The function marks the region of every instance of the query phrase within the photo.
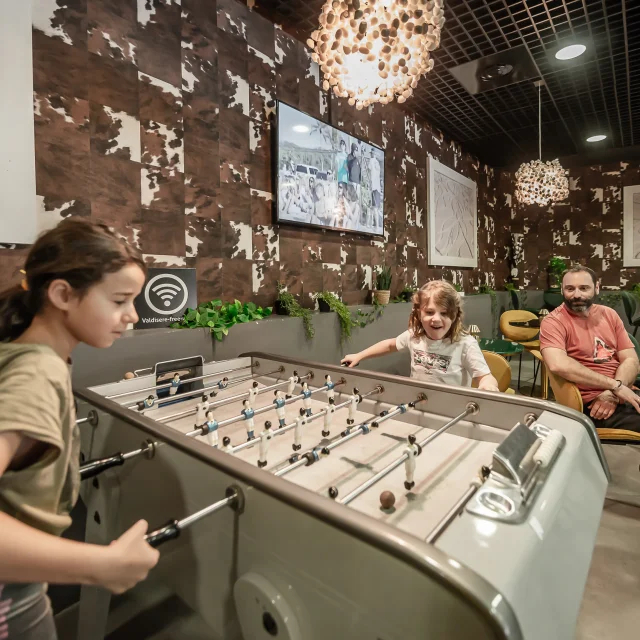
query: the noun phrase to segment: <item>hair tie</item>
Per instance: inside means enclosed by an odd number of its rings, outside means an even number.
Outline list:
[[[28,291],[30,289],[29,288],[26,276],[26,272],[25,270],[20,270],[20,273],[24,274],[25,276],[22,280],[21,282],[21,286],[24,291]]]

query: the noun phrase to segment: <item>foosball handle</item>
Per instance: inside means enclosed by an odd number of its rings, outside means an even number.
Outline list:
[[[180,531],[177,520],[172,520],[162,527],[146,535],[145,538],[149,545],[156,548],[165,542],[179,537]]]
[[[348,361],[340,364],[342,365],[340,366],[345,367],[349,367],[350,363],[350,361]],[[360,363],[358,363],[354,366],[357,367],[358,367]]]
[[[79,470],[81,480],[89,479],[96,476],[104,471],[113,467],[124,465],[125,459],[124,454],[118,453],[113,456],[101,459],[91,460],[82,465]]]

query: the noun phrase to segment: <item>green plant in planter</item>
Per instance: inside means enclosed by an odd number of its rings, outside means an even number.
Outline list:
[[[305,332],[308,339],[313,339],[315,332],[312,321],[312,315],[310,310],[302,307],[293,294],[289,293],[282,282],[278,282],[277,287],[278,295],[277,300],[286,315],[293,317],[301,317],[303,321]]]
[[[460,293],[463,292],[463,286],[457,283],[453,283],[453,286],[456,291]]]
[[[336,312],[340,323],[341,333],[341,342],[350,337],[353,326],[358,326],[352,317],[351,313],[345,304],[333,293],[327,291],[323,291],[314,295],[314,298],[318,300],[323,300],[329,306],[330,310]]]
[[[386,291],[390,290],[392,277],[391,272],[391,268],[388,266],[386,266],[381,268],[379,272],[376,275],[376,290],[381,291]]]
[[[200,305],[196,309],[188,308],[181,320],[172,324],[171,328],[209,328],[216,340],[221,341],[228,333],[229,328],[236,324],[262,319],[271,315],[272,307],[263,308],[251,302],[243,303],[237,300],[229,303],[224,303],[220,300],[216,299]]]
[[[393,303],[410,302],[413,296],[417,291],[418,289],[411,285],[405,285],[398,295],[392,301]]]
[[[550,260],[548,265],[549,279],[549,284],[550,288],[559,287],[562,276],[567,267],[565,260],[554,255]]]

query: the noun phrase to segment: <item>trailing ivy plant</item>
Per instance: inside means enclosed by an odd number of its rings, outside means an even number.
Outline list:
[[[509,292],[515,292],[518,298],[519,302],[520,309],[525,309],[527,304],[527,293],[525,289],[521,290],[512,283],[505,283],[505,290]]]
[[[358,326],[352,317],[351,313],[345,304],[333,293],[327,291],[323,291],[314,295],[314,298],[326,302],[331,310],[337,313],[340,324],[341,332],[341,342],[351,337],[351,331],[354,326]]]
[[[360,309],[357,309],[355,316],[353,319],[356,325],[361,328],[365,327],[381,317],[385,309],[385,305],[380,304],[374,297],[372,303],[373,309],[368,312],[364,312]]]
[[[278,281],[277,286],[278,295],[277,300],[286,314],[292,317],[302,317],[305,332],[308,339],[312,339],[315,334],[315,329],[312,322],[312,315],[310,310],[302,307],[293,294],[289,293],[286,289],[284,283]]]
[[[181,320],[172,324],[171,328],[209,328],[216,340],[221,341],[228,333],[230,327],[236,324],[262,319],[271,315],[272,307],[263,308],[251,302],[243,303],[237,300],[224,304],[219,298],[200,305],[196,309],[188,308]]]
[[[453,283],[453,286],[456,291],[460,293],[463,292],[463,286],[457,283]]]

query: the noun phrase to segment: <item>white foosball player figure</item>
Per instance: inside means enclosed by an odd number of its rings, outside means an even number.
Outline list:
[[[276,412],[278,419],[280,428],[284,427],[286,423],[285,404],[285,400],[283,392],[279,390],[274,391],[275,399],[273,402],[276,408]]]
[[[178,373],[175,373],[171,382],[171,386],[169,390],[170,397],[176,395],[178,389],[181,383],[180,377]]]
[[[301,448],[301,444],[302,428],[307,424],[306,417],[306,411],[302,406],[299,410],[299,416],[296,418],[294,430],[294,442],[292,446],[293,451],[299,451]]]
[[[334,397],[329,399],[329,404],[325,411],[323,423],[324,426],[322,432],[322,436],[327,437],[330,435],[330,428],[333,421],[334,414],[336,410],[335,405],[335,401]]]
[[[411,490],[415,486],[414,475],[416,464],[416,458],[421,452],[421,447],[416,442],[416,437],[413,435],[408,435],[408,446],[404,449],[404,453],[408,456],[405,462],[406,479],[404,485],[407,490]]]
[[[231,444],[231,440],[229,436],[224,436],[223,439],[223,446],[222,450],[230,454],[233,454],[233,447]]]
[[[206,411],[206,425],[208,429],[207,437],[209,444],[213,447],[217,448],[219,443],[218,428],[218,422],[214,419],[212,411]]]
[[[292,376],[287,380],[289,381],[286,396],[287,400],[292,397],[295,390],[295,387],[299,380],[299,377],[296,371],[294,371]]]
[[[348,409],[348,413],[347,424],[351,425],[355,423],[355,417],[357,409],[357,405],[359,400],[359,393],[358,389],[354,388],[353,393],[349,398],[350,402]]]
[[[268,464],[266,459],[270,442],[273,437],[273,432],[271,429],[271,422],[266,420],[265,425],[265,430],[260,434],[259,453],[258,467],[262,468]]]
[[[247,441],[254,439],[254,418],[255,412],[249,404],[249,400],[245,399],[243,402],[244,409],[241,412],[246,422],[247,437]]]
[[[258,389],[259,383],[256,381],[254,381],[252,387],[249,389],[248,394],[249,407],[253,408],[255,400],[258,394]]]
[[[305,381],[302,386],[303,401],[303,405],[306,411],[307,418],[312,415],[311,408],[311,391],[309,390],[307,382]]]
[[[325,386],[327,389],[327,396],[329,400],[334,399],[335,395],[334,386],[335,388],[335,383],[333,383],[329,374],[328,374],[326,375],[325,376]]]
[[[196,411],[195,426],[197,427],[201,426],[205,423],[206,419],[206,414],[209,409],[209,403],[207,399],[206,395],[203,395],[201,401],[197,403],[196,407]]]

